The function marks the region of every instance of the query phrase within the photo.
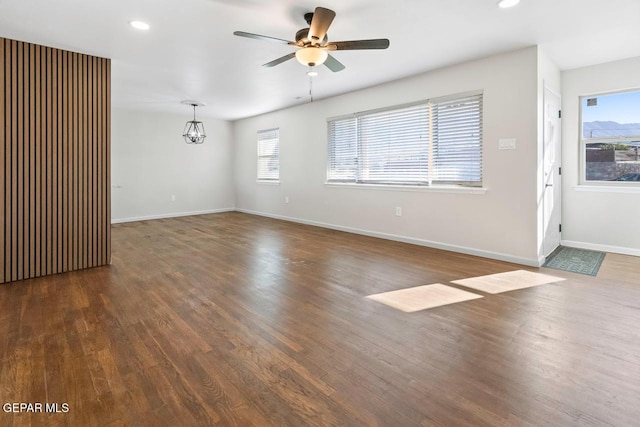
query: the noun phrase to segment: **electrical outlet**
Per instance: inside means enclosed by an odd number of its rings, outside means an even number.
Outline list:
[[[175,195],[171,195],[170,197],[170,201],[174,202],[175,200],[176,202],[176,197]]]
[[[285,204],[288,204],[289,202],[289,197],[287,196],[285,196]]]
[[[395,212],[396,216],[402,216],[402,208],[400,207],[396,207],[396,208]]]

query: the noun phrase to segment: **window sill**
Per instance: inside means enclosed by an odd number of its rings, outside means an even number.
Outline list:
[[[280,185],[280,181],[278,180],[256,180],[257,185],[258,184],[265,185],[279,186]]]
[[[484,194],[487,192],[487,188],[483,187],[466,187],[451,185],[423,186],[394,185],[374,184],[364,184],[342,183],[325,182],[325,187],[344,188],[350,188],[372,190],[395,191],[418,192],[446,193],[467,194]]]
[[[578,185],[573,187],[574,190],[578,192],[590,192],[613,193],[640,194],[640,186],[632,185],[634,186],[626,186],[594,185]]]

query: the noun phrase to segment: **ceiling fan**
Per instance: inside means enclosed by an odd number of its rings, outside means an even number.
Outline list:
[[[244,37],[275,42],[297,47],[298,50],[262,65],[266,67],[272,67],[295,57],[301,64],[311,67],[323,64],[333,72],[344,70],[345,66],[331,55],[327,51],[376,49],[385,49],[389,47],[389,39],[377,39],[328,42],[327,31],[336,15],[334,11],[321,7],[317,7],[314,12],[307,13],[303,16],[309,26],[296,32],[295,42],[277,38],[240,31],[235,31],[233,35]]]

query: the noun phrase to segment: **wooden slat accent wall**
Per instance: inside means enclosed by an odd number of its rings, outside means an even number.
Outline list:
[[[110,60],[12,40],[0,37],[0,210],[2,214],[0,229],[0,283],[25,279],[108,264],[110,257]]]

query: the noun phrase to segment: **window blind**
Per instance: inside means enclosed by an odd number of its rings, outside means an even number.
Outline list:
[[[473,96],[435,103],[432,110],[433,134],[433,165],[432,181],[443,183],[480,183],[482,179],[482,95]]]
[[[279,129],[270,129],[258,131],[257,146],[257,180],[275,181],[279,180]]]
[[[357,114],[328,121],[328,167],[327,178],[329,182],[376,183],[383,184],[422,185],[452,183],[464,185],[480,185],[482,180],[482,93],[467,96],[443,98],[410,105]]]
[[[357,121],[355,117],[329,121],[328,126],[329,154],[328,155],[329,160],[328,171],[328,180],[338,182],[349,182],[357,180],[358,168],[357,137]]]
[[[413,107],[386,111],[362,116],[358,120],[360,128],[359,133],[359,181],[370,183],[410,183],[415,184],[428,183],[428,145],[427,141],[429,137],[428,104]]]

